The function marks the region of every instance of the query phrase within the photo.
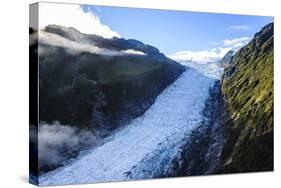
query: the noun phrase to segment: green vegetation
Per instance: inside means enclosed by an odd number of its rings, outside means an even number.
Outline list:
[[[222,84],[222,91],[228,107],[231,121],[226,125],[227,133],[227,139],[222,154],[224,167],[223,172],[241,172],[256,171],[273,170],[273,22],[263,28],[259,33],[257,33],[251,42],[236,53],[233,58],[230,66],[225,71]]]
[[[113,57],[109,59],[105,57],[100,56],[91,54],[86,54],[81,58],[82,64],[87,59],[92,59],[96,60],[90,63],[86,61],[84,64],[83,71],[85,71],[93,73],[100,84],[112,84],[120,81],[127,80],[131,78],[153,70],[161,69],[164,66],[166,66],[166,61],[162,62],[157,60],[154,60],[149,57],[145,56],[139,56]]]

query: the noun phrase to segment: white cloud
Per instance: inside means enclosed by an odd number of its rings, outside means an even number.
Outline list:
[[[117,50],[113,50],[101,48],[98,47],[88,43],[85,41],[81,40],[81,42],[79,42],[73,41],[56,34],[47,32],[40,29],[39,34],[39,43],[42,44],[46,44],[59,47],[63,47],[67,49],[71,53],[87,52],[95,54],[97,54],[109,56],[113,56],[134,55],[146,55],[145,53],[131,49],[118,51]],[[39,54],[46,53],[45,48],[40,46],[39,50]]]
[[[240,37],[242,38],[227,39],[226,39],[222,41],[224,46],[232,46],[241,47],[241,45],[246,44],[250,41],[251,38],[249,37]]]
[[[121,53],[125,54],[138,55],[146,55],[144,52],[135,50],[133,49],[128,49],[126,50],[121,50]]]
[[[210,50],[196,51],[183,51],[177,52],[174,54],[168,56],[168,57],[177,61],[180,62],[190,61],[195,62],[202,63],[215,62],[219,60],[231,49],[230,47],[224,48],[218,47],[220,48],[214,48]]]
[[[232,25],[227,28],[234,31],[247,31],[251,29],[251,27],[247,25]]]
[[[236,51],[247,44],[250,40],[250,38],[248,37],[242,37],[240,38],[226,39],[219,42],[212,42],[213,45],[221,45],[218,47],[212,48],[211,50],[193,51],[180,51],[168,56],[170,58],[182,63],[190,61],[202,63],[215,62],[220,60],[229,50],[233,50]]]
[[[40,123],[38,131],[31,127],[31,141],[38,144],[38,157],[40,162],[38,167],[44,167],[48,166],[57,165],[69,158],[69,155],[79,152],[81,150],[97,144],[98,140],[98,136],[97,136],[90,131],[84,130],[80,130],[80,132],[77,128],[66,125],[62,125],[57,121],[50,125],[45,123]]]
[[[92,12],[84,12],[79,5],[73,4],[63,4],[51,3],[47,3],[39,2],[39,28],[41,29],[50,24],[60,25],[68,27],[72,27],[78,30],[83,33],[90,34],[94,34],[102,36],[106,38],[119,37],[121,36],[117,32],[112,30],[111,28],[106,25],[101,23],[99,17]]]

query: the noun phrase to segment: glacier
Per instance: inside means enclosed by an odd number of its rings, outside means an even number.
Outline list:
[[[115,132],[106,142],[99,146],[81,154],[75,159],[61,167],[40,176],[39,181],[40,186],[62,185],[69,184],[93,183],[104,182],[129,180],[146,179],[165,176],[173,159],[175,159],[181,151],[182,146],[189,137],[191,131],[198,127],[203,117],[201,113],[204,106],[205,101],[209,95],[209,88],[221,77],[222,70],[217,63],[198,64],[190,62],[185,72],[172,84],[165,89],[156,99],[154,104],[141,116],[135,119],[129,124]]]

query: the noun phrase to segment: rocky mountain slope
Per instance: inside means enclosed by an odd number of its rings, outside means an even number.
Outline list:
[[[247,45],[239,50],[233,57],[228,68],[225,71],[222,82],[222,91],[230,118],[225,121],[226,137],[226,141],[222,153],[222,165],[219,172],[243,172],[256,171],[273,170],[273,23],[270,23],[261,29]]]

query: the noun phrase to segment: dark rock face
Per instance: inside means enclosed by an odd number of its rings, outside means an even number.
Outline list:
[[[273,170],[273,22],[264,27],[257,33],[249,44],[239,50],[232,59],[230,67],[225,70],[222,83],[222,91],[230,114],[229,121],[225,126],[226,138],[226,142],[222,152],[221,169],[217,172],[224,173],[263,171]]]

